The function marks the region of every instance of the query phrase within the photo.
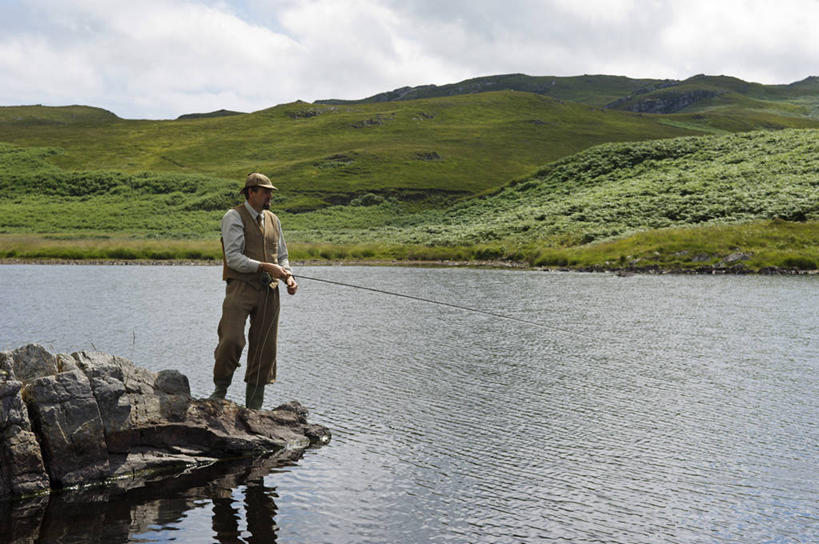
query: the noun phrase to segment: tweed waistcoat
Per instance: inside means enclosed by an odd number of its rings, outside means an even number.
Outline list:
[[[268,210],[263,210],[264,218],[264,229],[260,228],[256,221],[243,204],[234,208],[240,215],[244,230],[244,255],[257,261],[278,264],[278,253],[279,245],[278,232],[279,218]],[[262,273],[258,272],[248,273],[242,273],[228,267],[224,253],[223,245],[223,280],[237,279],[248,283],[257,288],[261,288]],[[270,286],[275,287],[278,280],[274,279]]]

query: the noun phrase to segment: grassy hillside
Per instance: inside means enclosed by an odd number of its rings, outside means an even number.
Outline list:
[[[177,120],[193,119],[210,118],[223,117],[243,114],[243,112],[239,112],[230,110],[221,109],[212,112],[204,113],[192,113],[180,115]]]
[[[283,209],[303,211],[352,200],[368,192],[408,201],[431,200],[433,204],[494,189],[517,177],[528,175],[543,164],[603,142],[669,137],[697,133],[692,129],[663,124],[660,119],[621,112],[611,112],[525,93],[508,91],[396,103],[333,106],[292,103],[245,115],[170,121],[107,120],[96,124],[69,124],[4,122],[9,116],[0,116],[0,141],[27,147],[50,148],[56,150],[44,160],[61,168],[68,178],[76,172],[109,171],[131,176],[145,172],[203,175],[222,179],[225,187],[235,188],[249,171],[262,171],[277,180]],[[41,108],[43,119],[68,114],[60,108]]]
[[[549,96],[556,99],[621,110],[655,113],[671,113],[699,111],[715,106],[733,105],[739,108],[760,110],[775,114],[819,118],[819,77],[814,76],[786,85],[766,85],[744,81],[734,77],[697,75],[685,80],[633,79],[621,76],[589,75],[566,77],[509,74],[482,77],[445,85],[424,85],[416,87],[404,87],[358,100],[322,100],[317,103],[338,104],[356,104],[411,100],[506,90],[513,90]]]
[[[444,211],[431,210],[411,216],[389,216],[390,202],[377,204],[360,216],[371,219],[367,222],[357,221],[349,207],[332,208],[314,213],[310,229],[292,233],[293,239],[341,244],[393,242],[415,247],[451,247],[456,258],[505,258],[546,265],[621,266],[633,263],[691,268],[719,265],[733,253],[739,252],[739,264],[757,269],[766,265],[816,268],[819,254],[819,130],[788,130],[631,143],[605,144],[552,163],[531,178],[515,182],[493,194],[468,200]]]
[[[273,206],[285,225],[295,258],[506,259],[544,265],[702,267],[722,266],[816,268],[819,233],[819,154],[819,79],[811,78],[786,86],[764,86],[730,78],[699,76],[681,83],[587,75],[551,84],[551,92],[589,103],[606,100],[637,83],[646,85],[615,106],[626,110],[634,100],[662,105],[687,103],[675,114],[654,114],[602,108],[527,92],[505,90],[420,99],[354,104],[287,104],[248,114],[198,116],[168,121],[126,120],[99,108],[23,106],[0,109],[0,257],[183,258],[219,258],[218,225],[224,211],[241,200],[237,191],[248,171],[267,172],[280,189]],[[546,84],[513,74],[504,78],[521,86]]]
[[[819,130],[785,130],[600,145],[548,165],[534,176],[514,182],[493,193],[463,201],[447,209],[427,209],[413,213],[404,202],[370,193],[347,205],[332,206],[308,213],[281,213],[294,259],[384,258],[411,259],[506,259],[535,265],[596,267],[737,268],[756,270],[767,266],[816,269],[819,255]],[[63,171],[46,160],[55,151],[2,145],[0,149],[0,216],[4,217],[0,257],[185,258],[219,258],[217,223],[222,213],[238,197],[221,179],[199,175],[135,175],[89,172],[78,182],[64,183]],[[29,173],[17,179],[7,172],[24,170]]]
[[[507,74],[473,78],[456,83],[438,86],[434,85],[424,85],[416,87],[405,87],[358,100],[342,100],[334,99],[320,100],[315,103],[336,104],[355,104],[435,98],[504,90],[512,90],[549,96],[556,99],[575,102],[600,107],[630,94],[675,82],[675,80],[643,79],[633,79],[623,76],[589,75],[565,77],[551,76],[530,76],[522,74]]]
[[[461,203],[443,212],[428,212],[420,222],[417,216],[401,225],[400,240],[434,244],[471,243],[498,240],[524,243],[535,241],[557,245],[576,245],[646,230],[684,226],[740,223],[777,218],[788,221],[818,221],[819,214],[819,130],[786,130],[602,145],[550,164],[531,178],[514,183],[491,195]]]
[[[0,124],[11,127],[23,128],[28,126],[71,125],[75,127],[79,125],[91,125],[95,126],[104,125],[119,120],[115,114],[104,109],[84,106],[47,107],[40,105],[32,105],[30,106],[14,106],[0,107]]]
[[[629,95],[607,105],[608,108],[645,113],[685,114],[682,126],[705,128],[710,127],[731,132],[743,130],[743,126],[754,126],[758,128],[805,127],[815,126],[814,121],[819,120],[819,78],[812,77],[789,85],[762,85],[724,76],[701,76],[690,78],[675,85]]]

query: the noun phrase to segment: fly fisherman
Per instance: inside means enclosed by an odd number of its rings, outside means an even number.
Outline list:
[[[276,189],[264,174],[250,173],[241,192],[245,197],[245,202],[228,211],[222,219],[221,228],[223,252],[223,278],[227,283],[221,318],[218,328],[218,344],[215,350],[214,378],[215,390],[211,398],[224,399],[236,368],[240,366],[240,359],[245,343],[245,325],[250,315],[249,343],[245,375],[246,389],[246,407],[254,409],[262,408],[265,385],[276,381],[276,364],[277,329],[280,305],[278,281],[282,280],[286,285],[288,294],[295,294],[298,287],[289,264],[287,250],[278,217],[269,211],[272,192]]]

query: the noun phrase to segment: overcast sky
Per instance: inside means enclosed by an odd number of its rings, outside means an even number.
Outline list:
[[[185,113],[228,109],[248,112],[299,99],[309,101],[325,98],[358,99],[406,85],[446,84],[477,76],[510,73],[545,75],[613,74],[641,78],[686,78],[699,73],[728,75],[762,83],[788,83],[819,74],[819,0],[172,0],[0,0],[0,105],[42,104],[51,105],[83,104],[102,107],[126,118],[174,118]]]

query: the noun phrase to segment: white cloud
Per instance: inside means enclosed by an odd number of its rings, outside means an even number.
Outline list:
[[[759,0],[690,0],[684,3],[664,0],[348,0],[146,0],[138,2],[89,0],[6,0],[0,4],[0,104],[44,103],[55,104],[81,103],[105,107],[124,117],[174,117],[183,113],[223,108],[251,111],[298,99],[359,98],[405,85],[443,84],[481,75],[521,72],[533,75],[617,74],[635,77],[684,78],[697,73],[720,73],[767,83],[787,83],[810,75],[819,65],[819,33],[813,32],[812,23],[819,20],[819,3],[815,0],[782,0],[776,3]]]
[[[2,94],[8,96],[24,96],[31,92],[33,98],[21,102],[30,103],[55,100],[62,97],[65,89],[74,89],[78,97],[96,93],[101,84],[83,52],[72,48],[55,49],[45,38],[38,36],[20,36],[0,42],[0,74],[2,74]]]
[[[764,83],[787,83],[816,73],[819,62],[819,35],[814,28],[819,18],[819,3],[815,0],[789,0],[774,3],[762,0],[724,1],[718,2],[701,2],[691,5],[675,4],[673,15],[662,36],[662,47],[674,64],[688,67],[699,72],[724,74]]]
[[[299,45],[290,38],[244,21],[229,12],[202,4],[152,0],[138,3],[100,2],[40,2],[39,10],[49,20],[50,32],[0,38],[0,72],[4,80],[21,82],[13,89],[6,88],[3,102],[9,102],[10,94],[31,93],[33,101],[52,102],[61,94],[67,103],[126,104],[130,99],[136,107],[128,109],[150,116],[176,115],[190,111],[192,102],[217,108],[253,108],[263,104],[270,105],[298,88],[288,77],[301,54]],[[230,98],[230,104],[216,102]]]

